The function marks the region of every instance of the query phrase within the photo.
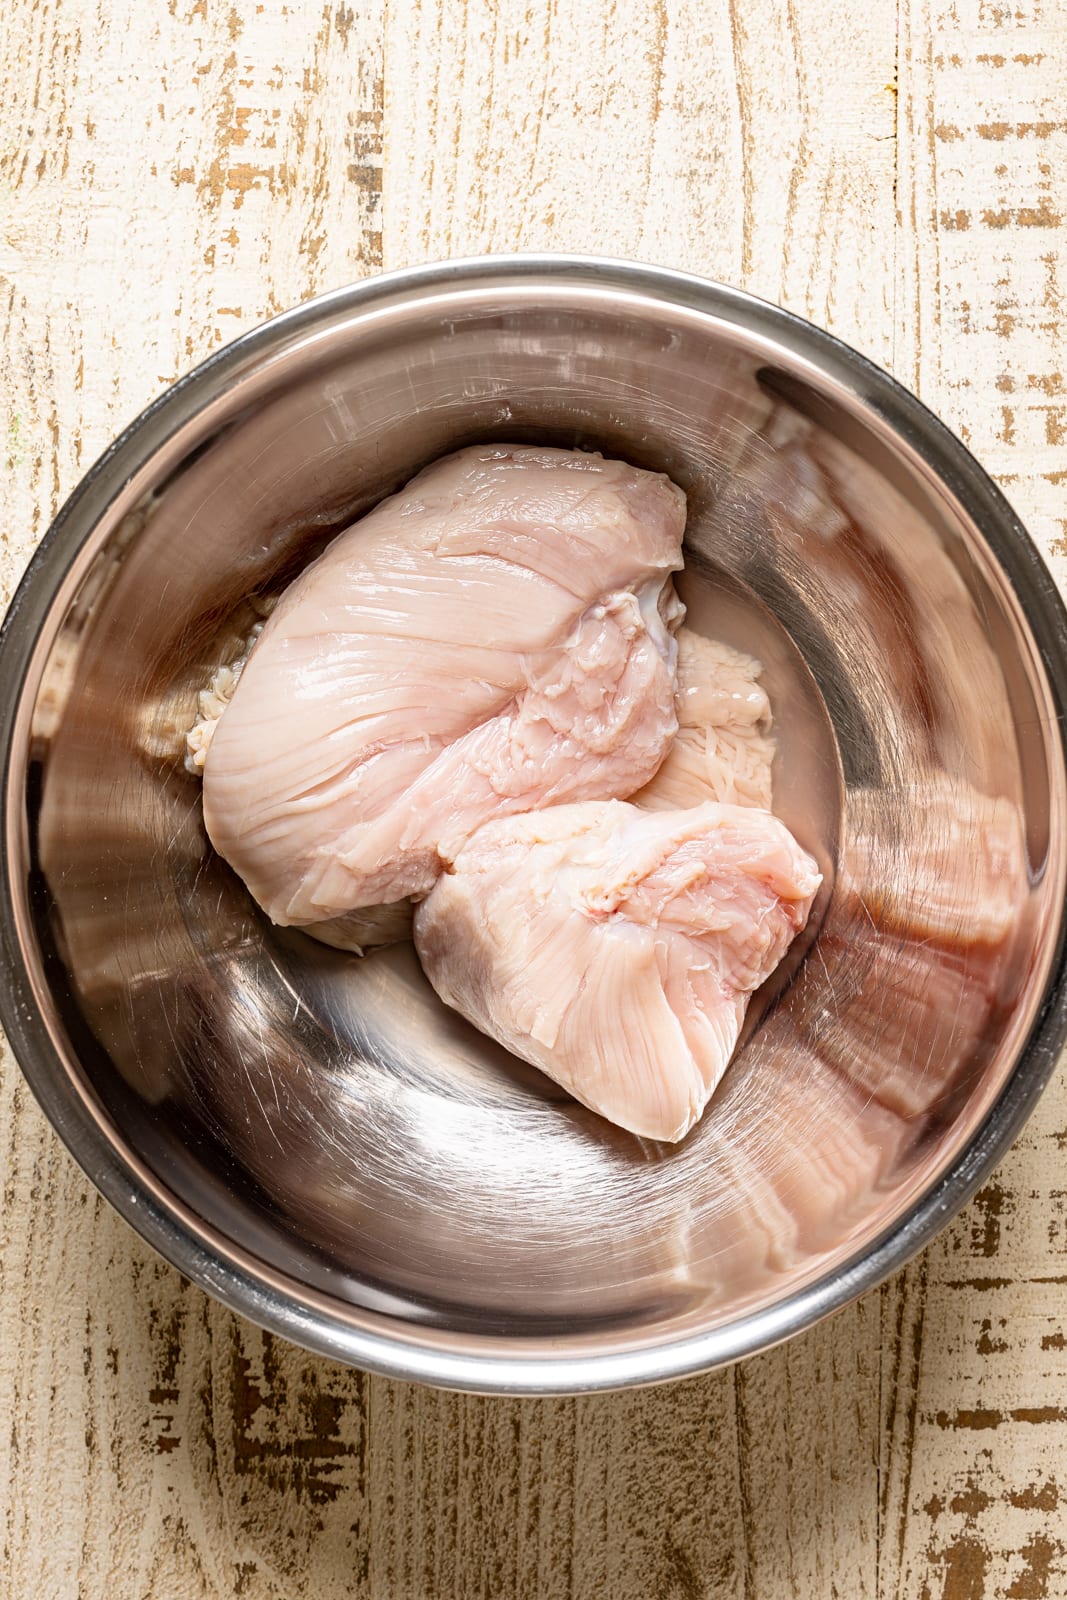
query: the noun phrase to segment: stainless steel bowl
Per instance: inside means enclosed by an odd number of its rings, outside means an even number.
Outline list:
[[[782,311],[696,278],[607,261],[544,257],[461,262],[370,280],[283,315],[212,357],[141,416],[86,478],[58,517],[11,607],[0,643],[5,849],[2,1017],[29,1082],[61,1136],[102,1192],[167,1259],[234,1309],[316,1350],[371,1369],[473,1391],[560,1392],[652,1382],[724,1363],[795,1333],[884,1277],[935,1234],[1009,1145],[1048,1077],[1064,1034],[1065,616],[1047,573],[1007,504],[962,446],[910,396],[853,351]],[[753,1012],[742,1050],[698,1131],[670,1150],[616,1133],[438,1005],[407,946],[359,962],[268,925],[204,840],[197,787],[180,760],[199,687],[237,647],[254,614],[248,598],[275,592],[333,533],[439,453],[482,438],[592,445],[670,472],[690,495],[686,599],[705,626],[762,657],[778,720],[778,809],[823,862],[828,882],[807,947]]]

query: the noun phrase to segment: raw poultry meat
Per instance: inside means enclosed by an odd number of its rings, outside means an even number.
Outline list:
[[[471,447],[434,464],[346,532],[290,587],[270,616],[213,731],[204,760],[204,815],[210,839],[276,923],[309,925],[425,893],[473,831],[489,818],[575,800],[629,795],[651,778],[675,732],[673,629],[682,614],[670,577],[680,566],[685,497],[667,478],[589,453],[508,446]]]
[[[635,804],[654,810],[681,808],[713,801],[771,809],[774,742],[768,735],[772,718],[767,694],[758,681],[761,664],[724,643],[706,638],[684,624],[677,633],[678,652],[676,702],[678,732],[652,781],[631,797]]]
[[[490,1035],[558,1081],[587,1106],[638,1135],[674,1142],[696,1122],[724,1071],[739,1035],[749,996],[771,973],[806,920],[820,879],[814,863],[781,822],[762,810],[710,803],[684,810],[645,812],[626,802],[586,802],[488,823],[476,833],[415,914],[416,947],[439,996]]]

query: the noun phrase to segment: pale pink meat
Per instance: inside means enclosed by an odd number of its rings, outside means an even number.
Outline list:
[[[685,625],[677,633],[678,653],[676,700],[678,731],[661,766],[647,785],[630,797],[636,805],[655,810],[683,808],[710,800],[771,810],[774,743],[769,736],[771,713],[768,697],[759,682],[761,664],[724,643],[704,637]]]
[[[685,497],[667,478],[589,453],[506,446],[472,447],[435,464],[342,535],[287,591],[270,617],[214,730],[204,765],[204,811],[209,837],[276,923],[308,925],[428,892],[446,860],[489,818],[561,802],[630,794],[652,777],[675,731],[673,630],[682,612],[670,576],[680,567]]]
[[[588,802],[488,823],[475,834],[415,914],[416,947],[438,995],[485,1032],[550,1075],[590,1108],[636,1134],[672,1142],[681,1139],[701,1115],[735,1048],[749,996],[772,972],[807,918],[820,878],[814,863],[777,818],[755,809],[709,803],[683,810],[647,812],[625,802]]]

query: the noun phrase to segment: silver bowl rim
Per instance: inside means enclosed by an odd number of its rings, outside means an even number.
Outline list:
[[[696,1375],[769,1348],[843,1307],[896,1272],[956,1216],[1011,1145],[1052,1075],[1067,1033],[1067,908],[1061,914],[1042,1002],[1028,1037],[988,1117],[949,1167],[878,1238],[777,1302],[710,1331],[616,1353],[457,1354],[404,1336],[365,1329],[308,1304],[243,1251],[222,1258],[182,1219],[180,1202],[165,1204],[91,1115],[50,1038],[21,954],[10,871],[0,874],[0,1021],[30,1088],[49,1121],[87,1176],[129,1224],[171,1264],[233,1311],[311,1351],[372,1372],[472,1393],[546,1396],[619,1389]],[[0,778],[5,822],[22,797],[21,774],[12,770],[15,718],[40,632],[66,573],[112,500],[163,444],[224,389],[238,370],[254,366],[290,341],[340,314],[355,314],[428,291],[461,291],[488,282],[578,283],[682,306],[763,337],[806,361],[879,416],[940,480],[975,524],[1015,591],[1037,645],[1057,711],[1062,756],[1067,695],[1067,609],[1042,558],[1003,494],[959,439],[911,393],[862,354],[799,316],[735,288],[680,271],[600,256],[532,253],[465,258],[384,273],[315,297],[243,334],[199,364],[156,399],[117,437],[69,496],[33,555],[0,628]]]

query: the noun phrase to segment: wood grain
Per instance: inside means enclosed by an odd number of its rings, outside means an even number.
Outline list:
[[[901,211],[894,350],[897,373],[959,432],[998,479],[1043,547],[1062,585],[1067,576],[1065,452],[1057,440],[1067,332],[1061,288],[1067,263],[1067,78],[1063,47],[1067,10],[1038,1],[1005,7],[967,0],[949,6],[910,0],[900,10],[898,202]],[[987,1595],[1054,1596],[1067,1595],[1066,1352],[1067,1274],[1063,1171],[1067,1134],[1067,1096],[1062,1069],[1019,1143],[959,1222],[884,1297],[888,1316],[902,1319],[896,1358],[904,1381],[890,1399],[896,1424],[883,1441],[882,1597],[916,1594],[966,1600]]]
[[[998,476],[1067,584],[1067,254],[1067,4],[1062,0],[874,0],[691,0],[513,3],[389,0],[388,6],[203,0],[8,0],[0,15],[0,335],[0,598],[5,598],[60,501],[120,425],[197,358],[275,309],[379,267],[490,249],[579,249],[634,256],[724,277],[813,317],[891,368],[957,427]],[[214,1304],[156,1259],[95,1195],[58,1145],[6,1055],[0,1080],[0,1596],[5,1600],[97,1600],[101,1597],[489,1597],[969,1600],[1067,1597],[1067,1183],[1067,1098],[1062,1073],[1001,1170],[948,1233],[891,1284],[780,1351],[671,1390],[564,1401],[506,1403],[444,1395],[347,1372],[260,1333]]]

